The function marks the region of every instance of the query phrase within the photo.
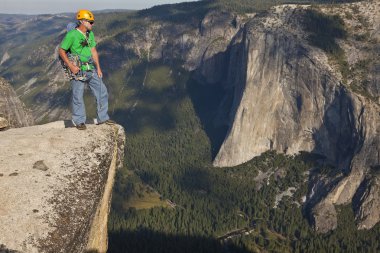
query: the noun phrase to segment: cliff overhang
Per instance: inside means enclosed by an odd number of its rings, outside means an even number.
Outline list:
[[[116,168],[122,166],[124,151],[125,135],[122,126],[88,125],[87,131],[79,131],[75,128],[66,128],[63,121],[42,125],[8,130],[0,133],[0,196],[0,226],[3,230],[0,234],[0,241],[2,247],[12,251],[21,252],[107,252],[107,223],[113,184]]]

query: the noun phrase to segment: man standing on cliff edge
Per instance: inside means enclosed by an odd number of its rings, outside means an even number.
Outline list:
[[[75,29],[69,30],[61,43],[59,50],[59,54],[62,60],[72,74],[71,82],[72,90],[72,120],[78,130],[86,130],[86,114],[83,96],[85,83],[88,83],[93,94],[96,98],[97,108],[97,123],[100,124],[105,123],[111,125],[116,123],[108,118],[108,94],[107,89],[102,80],[103,74],[100,66],[98,53],[95,47],[96,43],[92,29],[95,20],[93,14],[87,10],[79,10],[76,15],[77,25]]]

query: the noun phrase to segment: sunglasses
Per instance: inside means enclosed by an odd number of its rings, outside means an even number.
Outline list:
[[[94,24],[94,21],[91,21],[85,20],[92,25]]]

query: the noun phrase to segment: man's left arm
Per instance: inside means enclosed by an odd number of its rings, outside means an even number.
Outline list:
[[[92,55],[96,69],[97,69],[97,73],[100,78],[104,77],[103,76],[102,71],[100,65],[98,53],[95,47],[94,47],[92,48],[91,49]]]

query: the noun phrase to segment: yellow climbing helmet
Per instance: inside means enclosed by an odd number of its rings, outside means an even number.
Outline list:
[[[90,21],[94,21],[94,16],[91,11],[87,10],[79,10],[76,15],[76,19],[79,20],[85,19],[86,20]]]

